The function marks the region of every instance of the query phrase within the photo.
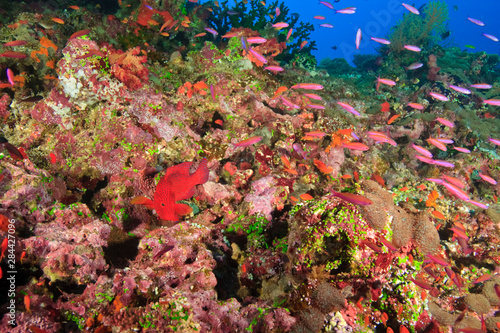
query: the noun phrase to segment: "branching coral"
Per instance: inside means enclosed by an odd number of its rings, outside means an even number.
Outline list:
[[[436,36],[445,31],[446,27],[445,25],[448,18],[448,11],[446,3],[442,1],[433,1],[428,3],[423,11],[422,15],[415,15],[411,13],[405,14],[402,20],[395,26],[391,29],[390,42],[391,40],[390,49],[393,51],[403,51],[405,45],[415,45],[422,46],[430,44],[436,40]]]
[[[213,15],[209,19],[209,24],[215,28],[221,36],[225,34],[232,28],[250,28],[259,32],[261,36],[270,39],[275,37],[279,43],[287,41],[287,48],[275,58],[276,60],[287,62],[297,59],[299,55],[310,55],[311,50],[316,50],[316,42],[310,40],[310,34],[314,30],[314,26],[310,23],[299,22],[299,15],[295,13],[289,14],[289,8],[282,2],[275,1],[266,6],[256,1],[248,2],[237,2],[235,7],[231,8],[228,7],[228,1],[223,1],[220,7],[214,7]],[[270,25],[279,22],[287,22],[289,25],[287,29],[276,32]],[[294,29],[289,39],[286,38],[288,30]],[[308,41],[307,46],[301,47],[302,41]],[[227,14],[234,12],[239,15],[233,15]]]

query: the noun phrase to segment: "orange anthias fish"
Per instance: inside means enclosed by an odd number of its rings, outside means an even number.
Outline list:
[[[65,24],[64,20],[63,20],[59,18],[55,17],[51,19],[53,20],[51,21],[53,21],[59,24]]]
[[[143,196],[136,197],[130,202],[133,204],[139,204],[155,210],[161,219],[175,222],[179,220],[181,216],[191,213],[192,208],[185,204],[176,203],[177,201],[190,199],[194,194],[196,185],[205,183],[208,179],[208,175],[209,171],[207,167],[207,160],[203,159],[195,172],[191,174],[189,172],[192,162],[185,162],[168,168],[164,177],[159,182],[156,188],[153,201]]]
[[[27,293],[24,297],[24,304],[26,309],[28,313],[31,313],[30,306],[30,297]]]
[[[278,88],[275,92],[273,97],[271,98],[274,99],[280,96],[287,90],[288,90],[288,88],[284,86],[282,86]]]
[[[326,166],[322,161],[315,159],[314,161],[314,165],[324,174],[329,174],[333,172],[333,168],[329,166]]]

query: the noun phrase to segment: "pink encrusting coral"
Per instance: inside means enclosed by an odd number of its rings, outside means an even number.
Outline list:
[[[119,2],[119,10],[106,16],[89,7],[71,7],[48,17],[43,4],[34,5],[40,10],[5,19],[0,53],[0,118],[0,232],[1,280],[6,282],[8,260],[13,260],[16,270],[16,327],[9,326],[9,317],[3,315],[1,332],[56,332],[67,329],[94,332],[363,332],[374,331],[427,333],[445,331],[494,331],[499,327],[500,295],[498,244],[500,160],[497,153],[500,131],[496,126],[498,89],[497,56],[432,46],[432,27],[445,16],[442,2],[430,1],[419,15],[408,13],[393,34],[394,45],[383,43],[377,55],[355,56],[356,70],[336,60],[325,60],[318,66],[310,53],[316,44],[307,37],[313,26],[298,24],[283,2],[272,7],[239,2],[237,14],[223,2],[218,6],[143,1],[133,4]],[[255,11],[260,20],[251,27],[246,25]],[[210,18],[230,18],[233,28]],[[406,32],[421,30],[418,41]],[[16,238],[15,247],[8,244],[13,234]]]

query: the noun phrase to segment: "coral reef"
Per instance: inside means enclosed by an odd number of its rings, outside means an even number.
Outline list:
[[[0,74],[0,147],[0,289],[12,292],[0,294],[1,332],[364,332],[492,332],[500,327],[499,227],[500,125],[498,118],[500,87],[499,56],[436,45],[432,34],[443,29],[448,14],[444,2],[429,2],[420,16],[409,14],[393,30],[391,47],[382,47],[376,55],[356,56],[354,69],[341,59],[325,59],[318,67],[310,52],[316,45],[309,38],[313,24],[303,23],[281,1],[265,5],[257,1],[213,4],[181,1],[122,1],[104,9],[72,4],[47,14],[49,4],[33,3],[36,12],[7,7],[1,18]],[[417,44],[425,49],[418,56],[399,53],[403,44]],[[271,25],[287,22],[290,26],[279,30]],[[413,70],[406,69],[417,60],[422,66]],[[14,320],[8,306],[15,303]]]
[[[404,50],[404,45],[410,45],[425,46],[437,40],[439,35],[444,32],[446,28],[445,24],[448,19],[448,11],[447,4],[443,1],[430,1],[425,7],[422,15],[415,15],[412,13],[406,13],[401,21],[391,29],[390,39],[391,43],[388,47],[393,51],[400,52]]]

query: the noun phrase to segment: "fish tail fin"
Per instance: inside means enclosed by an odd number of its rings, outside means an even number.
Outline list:
[[[180,216],[182,216],[190,214],[192,212],[192,208],[189,205],[185,204],[176,203],[175,205],[174,203],[174,209],[175,215]]]
[[[208,179],[209,174],[209,170],[207,166],[207,162],[208,162],[206,158],[204,158],[199,165],[197,169],[193,175],[193,179],[194,179],[196,184],[204,184]]]
[[[150,209],[154,209],[154,206],[153,201],[143,196],[140,196],[136,197],[129,202],[132,204],[143,205]]]

